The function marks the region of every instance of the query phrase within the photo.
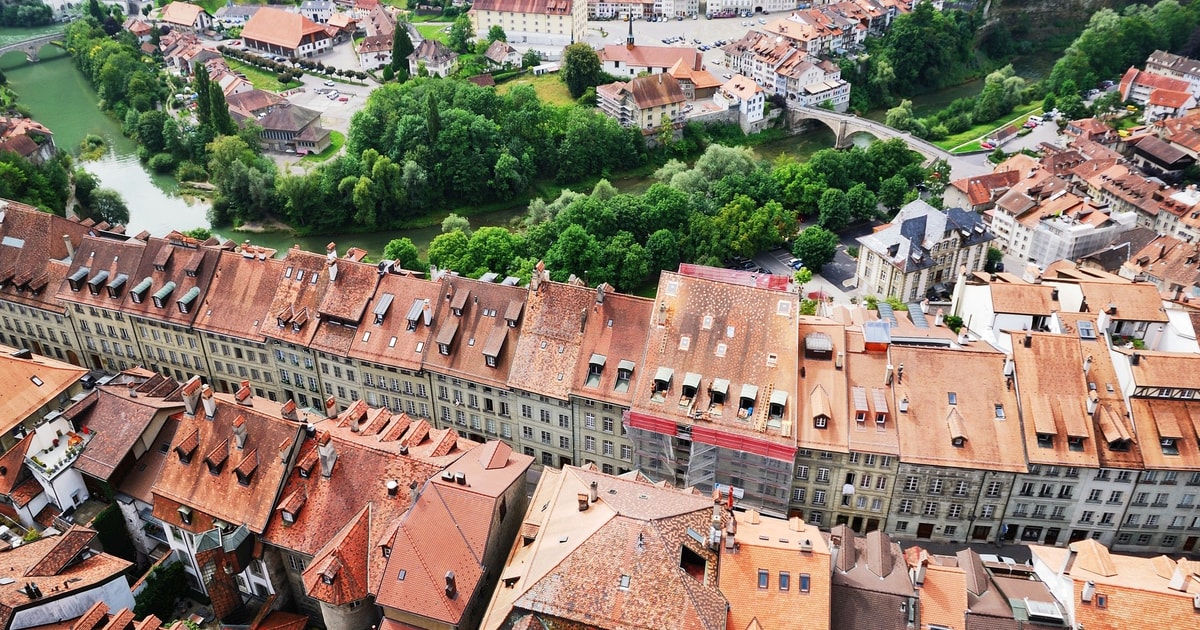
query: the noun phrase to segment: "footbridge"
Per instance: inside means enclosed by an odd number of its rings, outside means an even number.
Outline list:
[[[15,51],[24,51],[27,61],[34,62],[40,61],[39,51],[45,46],[57,41],[63,41],[65,35],[61,32],[44,35],[2,46],[0,46],[0,56]]]
[[[836,137],[835,148],[844,149],[852,146],[851,136],[860,133],[865,133],[881,140],[899,138],[905,141],[909,148],[921,154],[929,161],[944,159],[950,164],[953,178],[970,177],[992,172],[991,166],[978,156],[956,156],[933,144],[878,122],[850,114],[845,114],[819,108],[792,105],[789,109],[789,124],[793,130],[803,126],[808,121],[818,121],[833,131]]]

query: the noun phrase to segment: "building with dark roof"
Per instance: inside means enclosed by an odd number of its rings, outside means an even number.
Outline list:
[[[410,76],[418,76],[422,66],[430,76],[446,77],[453,73],[457,64],[458,54],[440,41],[433,39],[425,39],[415,46],[414,50],[407,58]]]
[[[275,107],[256,120],[262,128],[260,135],[265,149],[272,151],[303,154],[310,153],[321,153],[331,145],[331,133],[321,126],[321,116],[319,112],[285,102]]]
[[[682,125],[681,108],[686,99],[679,82],[674,76],[666,73],[637,77],[627,82],[618,82],[597,86],[598,107],[624,127],[636,127],[646,135],[652,135],[665,126],[676,127]]]
[[[832,577],[832,598],[830,627],[834,630],[856,630],[867,627],[883,630],[905,630],[916,626],[919,619],[918,608],[918,594],[910,580],[905,559],[899,545],[878,529],[859,537],[848,526],[840,525],[831,530],[829,543],[833,566]]]
[[[867,294],[883,297],[897,297],[906,302],[918,301],[931,293],[948,294],[962,267],[968,271],[981,270],[986,261],[986,251],[989,243],[994,237],[984,222],[982,215],[957,208],[940,211],[919,199],[903,207],[889,224],[879,227],[871,234],[858,238],[861,254],[858,259],[856,278],[859,288]]]

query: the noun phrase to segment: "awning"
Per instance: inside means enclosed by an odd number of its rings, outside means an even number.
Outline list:
[[[459,319],[450,318],[440,330],[435,342],[440,345],[449,345],[453,340],[457,331]]]
[[[594,365],[602,367],[606,364],[606,357],[603,355],[597,353],[593,353],[589,361],[589,365]]]
[[[872,388],[872,395],[876,413],[888,413],[889,409],[887,399],[887,394],[885,390],[880,388]]]
[[[963,418],[956,409],[952,409],[949,414],[947,420],[948,428],[950,432],[952,440],[967,439]]]
[[[729,380],[720,378],[717,378],[713,380],[711,388],[713,392],[718,393],[724,396],[728,394]]]
[[[851,387],[851,393],[855,411],[866,414],[869,410],[867,400],[866,389],[860,386]]]
[[[634,362],[629,360],[621,360],[618,365],[618,370],[626,371],[631,372],[634,370],[635,366]]]
[[[689,371],[685,376],[683,383],[683,387],[689,387],[694,389],[698,389],[701,381],[701,375],[690,372]]]
[[[1131,441],[1131,436],[1126,427],[1122,418],[1114,411],[1110,405],[1105,404],[1099,408],[1098,412],[1101,431],[1107,444],[1122,441]]]
[[[496,358],[500,355],[507,337],[507,328],[501,325],[493,328],[481,352],[486,356]]]
[[[753,401],[757,399],[758,387],[750,384],[744,384],[741,390],[740,398]]]
[[[770,404],[772,405],[785,406],[788,395],[786,391],[780,390],[774,390],[770,397]]]
[[[176,288],[176,283],[172,281],[168,281],[165,285],[156,292],[153,297],[158,300],[161,300],[165,298],[170,295],[172,291]]]
[[[656,372],[654,380],[660,382],[669,383],[673,376],[673,371],[671,368],[663,367],[659,367]]]

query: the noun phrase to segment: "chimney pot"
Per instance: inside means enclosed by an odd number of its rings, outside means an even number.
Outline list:
[[[594,481],[590,482],[588,497],[590,502],[596,502],[598,499],[598,482]]]
[[[394,480],[388,480],[386,484],[387,493],[389,497],[396,497],[398,493],[398,489],[399,485],[397,481],[393,479]]]

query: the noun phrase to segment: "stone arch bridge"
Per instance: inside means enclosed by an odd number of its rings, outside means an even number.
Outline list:
[[[27,61],[34,62],[40,61],[39,52],[45,46],[57,41],[60,42],[65,38],[62,32],[45,35],[13,43],[0,47],[0,57],[10,52],[17,51],[24,51]]]
[[[897,138],[903,139],[911,149],[921,154],[930,162],[939,159],[944,159],[951,165],[952,177],[956,179],[990,173],[993,169],[977,156],[956,156],[937,146],[879,122],[849,114],[840,113],[820,108],[791,106],[788,111],[790,128],[796,130],[809,121],[818,121],[833,131],[836,137],[835,148],[844,149],[852,146],[851,137],[858,133],[866,133],[882,140]]]

